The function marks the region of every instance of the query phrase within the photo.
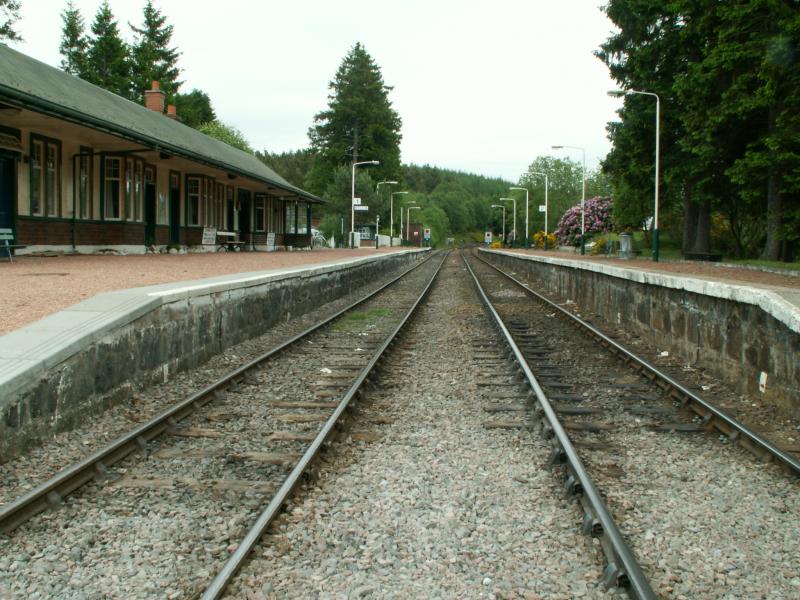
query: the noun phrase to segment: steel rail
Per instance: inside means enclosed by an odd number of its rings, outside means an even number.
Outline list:
[[[649,379],[658,379],[682,397],[683,403],[689,402],[692,409],[699,415],[703,417],[706,424],[710,422],[731,440],[737,442],[757,454],[766,455],[775,459],[795,475],[800,475],[800,460],[788,454],[768,440],[719,408],[708,402],[662,371],[612,339],[588,323],[532,289],[526,284],[478,255],[477,258],[515,283],[528,293],[578,326],[587,330],[602,343],[646,372]],[[664,387],[656,381],[657,386]]]
[[[603,548],[609,562],[606,574],[614,574],[618,582],[633,598],[645,600],[657,598],[633,553],[628,546],[569,438],[549,400],[511,334],[489,299],[466,258],[462,255],[466,267],[486,308],[497,325],[515,357],[532,389],[562,452],[569,469],[580,484],[580,492],[590,505],[594,518],[601,524],[602,532],[597,532],[607,541]]]
[[[64,497],[93,479],[102,479],[108,477],[108,467],[121,460],[138,449],[144,450],[147,443],[219,396],[227,385],[239,383],[250,370],[381,292],[430,260],[432,255],[414,265],[375,290],[333,314],[212,383],[89,455],[85,458],[67,467],[25,494],[0,507],[0,533],[9,533],[29,519],[50,507],[61,504]]]
[[[201,600],[215,600],[221,597],[230,581],[235,575],[253,548],[274,519],[279,513],[306,470],[334,430],[340,418],[367,378],[399,333],[408,322],[422,301],[427,295],[449,253],[445,254],[425,288],[404,317],[374,354],[342,398],[334,411],[279,489],[269,504],[264,510],[220,571],[201,596]]]

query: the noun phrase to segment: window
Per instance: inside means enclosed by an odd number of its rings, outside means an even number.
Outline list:
[[[42,179],[42,169],[43,163],[44,143],[39,141],[32,142],[30,161],[31,185],[30,211],[32,215],[42,215],[42,192],[43,188]]]
[[[296,214],[297,222],[296,233],[301,234],[305,234],[309,233],[307,230],[307,203],[302,202],[296,204]]]
[[[223,230],[225,229],[225,185],[216,182],[215,187],[215,224],[218,229]]]
[[[203,185],[204,192],[203,196],[202,217],[202,223],[206,226],[214,226],[214,180],[210,178],[203,178]]]
[[[200,219],[201,183],[201,178],[197,177],[187,177],[187,210],[186,221],[187,225],[200,225]]]
[[[60,142],[32,135],[30,153],[30,211],[31,215],[48,216],[59,216],[60,212],[61,188],[61,149]]]
[[[286,209],[285,232],[291,234],[297,233],[296,228],[297,202],[286,202]]]
[[[81,153],[78,159],[77,194],[78,202],[78,217],[84,219],[92,219],[92,177],[93,157],[90,149],[81,148]]]
[[[261,232],[265,230],[265,213],[266,197],[262,195],[257,195],[255,198],[255,215],[254,230],[257,232]]]
[[[104,161],[104,219],[121,219],[121,205],[122,201],[121,192],[121,159],[114,157],[106,157]]]

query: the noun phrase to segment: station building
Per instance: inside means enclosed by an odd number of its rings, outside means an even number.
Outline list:
[[[202,247],[203,234],[221,233],[215,241],[236,240],[242,249],[253,250],[284,246],[310,246],[312,205],[322,200],[288,182],[255,157],[180,123],[173,106],[164,107],[165,97],[155,81],[151,90],[145,92],[147,106],[141,106],[0,44],[0,229],[11,229],[18,254],[42,251],[91,252],[108,248],[130,253],[144,253],[148,247]]]

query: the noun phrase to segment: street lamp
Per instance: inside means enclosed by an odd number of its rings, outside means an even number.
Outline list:
[[[655,142],[655,172],[654,195],[654,210],[653,233],[652,247],[653,255],[653,261],[658,262],[659,258],[659,235],[658,224],[659,202],[659,171],[660,149],[660,98],[657,94],[650,92],[635,90],[613,90],[608,92],[608,96],[619,97],[629,94],[637,94],[655,97],[656,101]]]
[[[355,170],[357,166],[364,165],[378,165],[380,161],[374,160],[369,161],[353,162],[352,164],[351,195],[351,222],[350,243],[350,247],[354,249],[354,222],[355,190]]]
[[[410,193],[407,191],[400,191],[391,193],[390,198],[390,246],[392,245],[393,229],[393,199],[394,195],[404,195]],[[400,234],[402,240],[402,207],[401,210],[401,229]]]
[[[533,175],[544,176],[545,180],[545,219],[544,234],[545,232],[544,241],[544,249],[547,250],[547,244],[548,222],[548,197],[549,179],[547,173],[542,172],[528,171]]]
[[[516,219],[516,199],[508,197],[502,197],[498,199],[501,201],[513,201],[513,234],[512,247],[516,245],[517,236]]]
[[[527,188],[521,187],[510,187],[509,190],[524,190],[526,194],[526,208],[525,229],[524,244],[526,248],[529,247],[529,193]]]
[[[501,208],[503,212],[502,213],[502,234],[503,244],[505,244],[505,223],[506,209],[505,205],[502,205],[494,204],[490,206],[493,208]]]
[[[416,209],[421,209],[421,207],[417,206],[408,206],[407,209],[406,236],[406,240],[409,240],[410,226],[410,211]]]
[[[570,146],[564,145],[553,145],[552,149],[572,149],[581,150],[583,158],[582,163],[582,188],[581,211],[581,234],[580,238],[581,248],[581,254],[585,256],[585,203],[586,181],[585,150],[583,147]]]
[[[376,185],[376,194],[379,194],[379,189],[380,185],[396,185],[399,183],[396,181],[391,181],[383,180],[385,181],[378,182]],[[392,233],[390,230],[390,247],[391,245],[391,241]],[[390,226],[391,224],[391,217],[390,219]],[[390,206],[390,210],[391,212],[391,208]],[[376,234],[377,236],[377,232],[376,230]]]

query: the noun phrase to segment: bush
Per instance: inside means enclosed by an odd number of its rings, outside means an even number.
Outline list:
[[[612,202],[610,198],[592,198],[585,201],[585,235],[610,232],[613,228],[612,217]],[[581,223],[581,206],[577,204],[566,211],[560,220],[554,233],[560,244],[576,246],[580,245]]]
[[[535,248],[545,248],[545,235],[543,231],[539,231],[534,234],[533,239],[533,243]],[[557,244],[557,240],[555,235],[551,232],[547,234],[547,248],[555,248]]]

